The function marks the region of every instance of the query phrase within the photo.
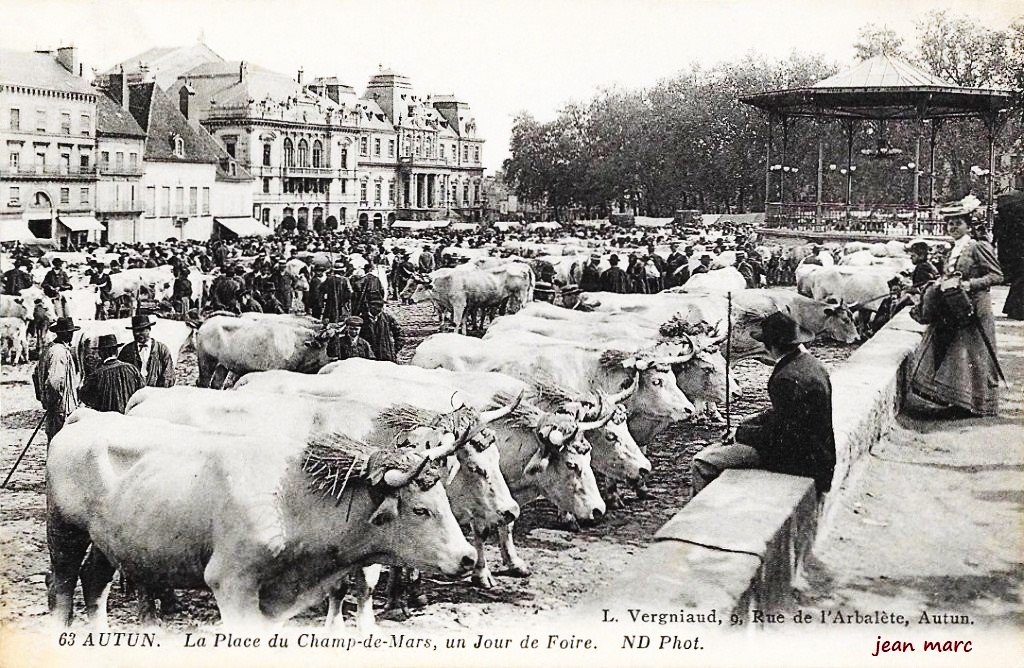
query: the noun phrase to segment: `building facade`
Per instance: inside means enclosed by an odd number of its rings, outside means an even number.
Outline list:
[[[75,47],[63,47],[54,52],[45,51],[28,53],[0,49],[0,146],[4,151],[0,165],[0,241],[50,239],[61,247],[73,247],[100,236],[103,230],[93,215],[97,189],[96,144],[97,93],[83,77]]]

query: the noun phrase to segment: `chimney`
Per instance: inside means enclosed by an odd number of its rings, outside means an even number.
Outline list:
[[[56,60],[69,72],[74,75],[78,75],[79,69],[78,55],[75,46],[67,46],[57,48]]]
[[[189,97],[196,93],[190,83],[186,80],[185,84],[179,89],[179,109],[182,115],[187,119],[189,119],[189,108],[190,104]]]
[[[241,61],[239,65],[239,75],[238,82],[240,83],[244,82],[247,72],[247,65],[245,61]]]
[[[120,78],[119,85],[120,102],[123,110],[129,111],[129,107],[130,93],[127,81],[127,77],[124,71],[123,67],[121,67],[118,75],[115,75],[115,78]]]
[[[303,82],[303,70],[301,67],[298,69],[297,76],[297,83],[302,84]]]

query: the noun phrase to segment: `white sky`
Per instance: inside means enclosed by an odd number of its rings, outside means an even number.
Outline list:
[[[499,167],[507,154],[512,119],[519,110],[528,110],[540,119],[550,119],[565,101],[586,99],[601,86],[647,86],[693,62],[709,64],[732,59],[752,50],[783,58],[794,50],[819,53],[843,63],[851,61],[857,29],[865,23],[885,24],[910,39],[916,18],[929,10],[946,7],[975,17],[986,26],[1002,28],[1024,13],[1024,0],[450,0],[333,0],[0,0],[0,47],[27,50],[75,43],[85,64],[101,70],[153,46],[174,46],[192,43],[202,31],[207,44],[227,60],[243,59],[292,75],[302,65],[307,77],[335,74],[361,92],[380,64],[410,76],[418,93],[455,93],[470,104],[485,139],[484,162],[489,171]]]

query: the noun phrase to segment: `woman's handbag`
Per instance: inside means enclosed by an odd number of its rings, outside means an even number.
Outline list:
[[[939,285],[942,309],[942,319],[944,323],[953,328],[961,328],[965,327],[973,322],[975,314],[973,302],[962,285],[962,280],[959,274],[940,280]]]

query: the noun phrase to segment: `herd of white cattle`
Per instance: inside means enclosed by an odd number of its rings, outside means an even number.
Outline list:
[[[455,308],[503,302],[515,313],[495,318],[482,339],[451,333],[433,334],[417,346],[410,365],[356,358],[328,363],[320,323],[302,315],[215,315],[194,330],[184,323],[158,319],[154,334],[176,354],[192,343],[197,351],[200,387],[145,388],[133,396],[124,415],[78,409],[50,445],[47,464],[49,509],[48,525],[57,619],[70,625],[74,587],[81,578],[88,616],[98,625],[106,624],[106,594],[116,567],[146,596],[165,589],[211,588],[225,624],[247,624],[286,619],[328,599],[328,625],[340,624],[340,596],[346,576],[356,575],[359,629],[374,625],[370,594],[381,564],[467,575],[481,588],[496,584],[483,552],[484,540],[496,535],[508,574],[526,577],[531,568],[516,552],[511,530],[522,505],[544,497],[570,522],[595,523],[618,502],[617,483],[637,487],[652,468],[645,451],[675,421],[720,418],[719,403],[743,391],[734,381],[727,387],[725,350],[731,364],[764,357],[764,348],[752,336],[764,316],[782,309],[817,336],[850,344],[860,339],[851,304],[887,292],[886,279],[908,268],[905,256],[869,247],[848,253],[838,266],[807,265],[800,290],[731,288],[725,295],[719,282],[654,294],[585,293],[586,312],[531,301],[532,272],[521,259],[480,258],[455,270],[437,270],[415,289],[451,318]],[[127,321],[93,321],[80,334],[79,355],[103,332],[127,339]],[[719,257],[717,272],[737,272]],[[599,490],[595,472],[610,483]],[[881,287],[866,282],[883,276]]]

